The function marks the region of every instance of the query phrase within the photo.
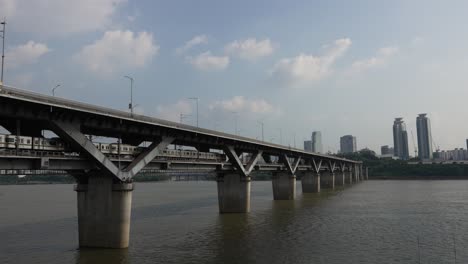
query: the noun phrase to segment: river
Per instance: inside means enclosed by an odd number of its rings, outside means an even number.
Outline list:
[[[218,215],[216,182],[173,182],[137,183],[133,195],[133,204],[130,246],[126,250],[78,249],[76,199],[72,185],[34,185],[0,186],[0,263],[24,263],[139,263],[331,263],[468,263],[468,181],[366,181],[334,191],[325,191],[319,194],[301,194],[299,181],[297,185],[298,194],[295,201],[273,201],[271,182],[252,182],[251,213]]]

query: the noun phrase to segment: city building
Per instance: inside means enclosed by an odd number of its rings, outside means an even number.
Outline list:
[[[323,153],[322,142],[321,132],[319,131],[316,131],[312,132],[312,152],[319,153]]]
[[[306,141],[304,141],[304,150],[308,152],[312,152],[312,141],[310,140]]]
[[[420,160],[431,159],[432,159],[433,155],[432,150],[432,139],[430,121],[428,117],[427,118],[427,114],[423,113],[424,114],[419,114],[417,118],[416,119],[417,133],[418,149],[418,156]]]
[[[468,151],[462,148],[457,148],[453,150],[448,150],[436,151],[434,155],[436,155],[438,156],[433,158],[444,161],[455,161],[468,160]]]
[[[340,138],[340,149],[341,153],[352,153],[357,151],[356,137],[355,137],[351,135],[345,135]]]
[[[389,145],[383,145],[385,146],[381,146],[381,155],[384,156],[389,156],[389,155],[393,156],[394,154],[394,148],[387,146]]]
[[[408,137],[406,129],[406,126],[403,120],[403,118],[395,118],[393,126],[393,130],[394,150],[394,155],[403,160],[405,160],[409,159],[408,141]]]

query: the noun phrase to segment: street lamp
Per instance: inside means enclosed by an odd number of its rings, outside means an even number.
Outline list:
[[[262,141],[264,141],[264,122],[262,121],[257,121],[261,126],[262,137]]]
[[[236,112],[230,112],[234,115],[235,121],[235,133],[233,134],[237,135],[238,131],[238,123],[237,125],[238,121],[237,123],[238,119],[238,113]]]
[[[124,76],[124,78],[128,78],[130,81],[130,90],[131,88],[130,101],[129,107],[131,114],[132,117],[133,115],[133,85],[134,79],[132,77],[128,76]]]
[[[280,138],[280,145],[282,145],[282,129],[280,128],[276,128],[279,130]]]
[[[197,97],[191,97],[187,99],[194,100],[196,101],[196,117],[197,115],[196,121],[196,125],[198,129],[199,125],[199,119],[198,110],[198,106],[199,98]]]
[[[2,55],[1,70],[1,74],[0,81],[3,86],[4,72],[4,59],[5,55],[4,54],[5,46],[5,42],[6,30],[5,32],[6,26],[6,21],[4,18],[3,22],[0,23],[3,27],[3,28],[0,32],[1,34],[2,32]]]
[[[59,86],[60,88],[61,84],[58,84],[52,89],[52,93],[55,98],[55,91]]]

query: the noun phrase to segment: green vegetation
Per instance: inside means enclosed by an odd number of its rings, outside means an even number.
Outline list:
[[[379,159],[372,150],[362,150],[357,153],[341,154],[339,156],[350,159],[363,161],[364,166],[369,168],[369,178],[392,178],[403,179],[407,178],[411,179],[420,178],[435,178],[439,179],[468,178],[468,165],[458,164],[408,164],[407,161],[387,159]]]

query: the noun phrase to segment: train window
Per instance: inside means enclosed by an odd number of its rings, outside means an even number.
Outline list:
[[[27,144],[31,144],[31,140],[28,139],[27,142]]]
[[[15,142],[15,138],[7,138],[6,141],[8,143],[14,143]]]
[[[24,143],[24,139],[20,139],[20,143]]]
[[[34,144],[38,144],[38,139],[35,139],[34,142]]]

